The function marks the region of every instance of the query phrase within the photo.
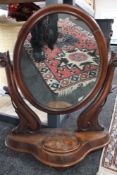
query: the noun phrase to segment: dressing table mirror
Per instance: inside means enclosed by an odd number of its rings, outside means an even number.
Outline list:
[[[117,58],[114,52],[108,60],[108,56],[106,43],[103,35],[95,20],[78,8],[67,5],[52,5],[38,11],[28,19],[21,29],[16,42],[14,52],[13,65],[10,61],[8,52],[1,55],[1,63],[5,65],[8,82],[8,91],[15,109],[20,119],[19,125],[8,135],[5,142],[8,147],[14,150],[31,154],[38,160],[47,165],[57,168],[62,168],[69,167],[79,162],[91,151],[104,147],[109,141],[109,134],[101,125],[98,120],[99,114],[110,90],[115,67],[117,66]],[[24,98],[28,100],[34,107],[43,111],[54,115],[71,113],[80,109],[85,108],[78,117],[77,122],[77,130],[73,130],[57,128],[42,128],[39,117],[26,104]]]

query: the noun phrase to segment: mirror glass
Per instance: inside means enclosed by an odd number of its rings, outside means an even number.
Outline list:
[[[31,29],[25,41],[22,49],[21,58],[21,68],[22,78],[25,85],[30,93],[37,102],[43,106],[52,109],[61,109],[68,108],[72,106],[80,103],[85,100],[95,87],[96,83],[98,79],[100,63],[101,62],[98,48],[95,37],[89,28],[84,22],[69,14],[62,13],[58,13],[49,15],[38,21]]]

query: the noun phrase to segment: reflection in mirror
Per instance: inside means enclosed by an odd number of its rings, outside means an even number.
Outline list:
[[[31,95],[36,99],[37,102],[43,106],[48,107],[52,109],[63,109],[80,103],[91,93],[95,86],[98,78],[100,63],[100,58],[98,49],[95,38],[89,28],[84,22],[69,14],[60,13],[58,14],[52,14],[43,18],[34,25],[27,37],[24,43],[24,48],[22,48],[21,59],[21,69],[23,81]]]

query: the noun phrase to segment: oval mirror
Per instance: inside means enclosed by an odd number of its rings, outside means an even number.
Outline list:
[[[64,5],[60,6],[48,7],[52,10],[48,11],[45,9],[41,10],[33,15],[26,23],[22,29],[20,33],[16,44],[14,56],[14,67],[16,80],[24,95],[33,105],[46,111],[57,112],[68,112],[80,107],[87,103],[98,91],[102,84],[104,79],[104,73],[107,69],[106,50],[105,42],[102,34],[99,28],[92,18],[86,15],[78,9]],[[104,44],[103,48],[99,45]],[[101,37],[102,41],[99,43]]]

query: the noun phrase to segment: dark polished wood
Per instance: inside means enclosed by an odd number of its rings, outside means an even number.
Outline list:
[[[8,84],[8,90],[7,92],[10,96],[11,97],[11,101],[15,109],[15,111],[18,115],[20,119],[20,122],[16,128],[14,128],[13,132],[15,133],[30,132],[28,131],[32,132],[39,129],[40,127],[40,123],[41,123],[38,116],[32,111],[24,101],[24,100],[19,92],[17,88],[17,86],[14,80],[13,70],[9,56],[8,52],[3,54],[2,54],[0,58],[0,64],[1,62],[3,66],[3,61],[6,69],[7,80]]]
[[[11,64],[8,53],[0,54],[0,63],[5,66],[6,70],[7,77],[8,83],[8,92],[11,97],[11,100],[16,111],[19,116],[20,120],[18,127],[13,130],[6,138],[5,142],[8,147],[12,149],[20,152],[24,152],[32,154],[36,159],[42,162],[47,165],[57,168],[64,168],[69,167],[79,162],[84,159],[87,154],[94,150],[104,147],[109,141],[109,133],[102,128],[98,122],[98,117],[102,107],[104,103],[107,98],[109,91],[111,87],[114,70],[117,65],[117,56],[113,52],[109,60],[108,57],[106,43],[103,35],[99,27],[96,23],[95,20],[86,14],[82,10],[66,5],[54,5],[41,10],[31,17],[25,24],[22,28],[19,34],[18,39],[15,46],[14,54],[13,65]],[[94,35],[96,39],[99,50],[101,62],[98,78],[95,87],[91,92],[87,98],[81,103],[71,107],[67,104],[63,104],[68,106],[67,110],[66,108],[61,110],[57,108],[56,109],[48,108],[41,106],[31,95],[23,82],[20,67],[21,60],[20,55],[22,47],[28,33],[35,23],[43,17],[50,14],[60,12],[68,13],[84,21],[89,27]],[[21,93],[19,92],[18,87],[24,95],[33,105],[42,110],[51,113],[57,114],[64,113],[68,113],[79,109],[87,104],[91,99],[92,101],[85,110],[81,113],[77,122],[78,127],[77,131],[72,131],[60,129],[41,129],[41,123],[39,118],[25,103]],[[58,101],[57,105],[60,103]]]
[[[27,135],[23,134],[24,135],[16,135],[11,133],[6,139],[6,145],[10,148],[16,151],[24,152],[32,154],[36,159],[42,162],[47,165],[57,168],[64,168],[75,165],[76,164],[82,160],[86,155],[92,151],[103,147],[107,144],[109,140],[109,136],[107,132],[103,131],[93,132],[77,132],[71,133],[68,131],[60,130],[60,132],[56,132],[56,129],[52,130],[41,130],[40,133]]]
[[[108,63],[108,59],[106,42],[104,36],[99,27],[94,19],[86,14],[79,8],[78,7],[76,8],[69,5],[53,5],[55,6],[50,6],[46,8],[42,9],[37,12],[32,16],[30,18],[23,26],[18,36],[14,51],[14,58],[13,63],[14,75],[17,82],[24,96],[36,107],[48,113],[58,114],[72,112],[82,107],[88,103],[97,93],[98,91],[101,87],[104,82],[106,75]],[[98,80],[96,83],[95,87],[92,90],[88,95],[86,99],[82,101],[82,102],[68,108],[63,109],[58,109],[54,108],[52,109],[48,107],[40,105],[40,103],[32,96],[23,80],[22,74],[20,66],[21,59],[20,58],[20,54],[22,50],[23,45],[26,38],[31,29],[37,22],[37,21],[41,20],[42,17],[52,14],[53,13],[66,13],[72,15],[81,20],[89,27],[97,42],[98,47],[100,55],[100,68]]]
[[[117,67],[117,56],[116,54],[112,52],[111,54],[111,58],[109,62],[108,69],[105,80],[104,85],[103,83],[102,87],[97,96],[92,102],[80,115],[78,119],[78,130],[83,131],[96,130],[100,131],[98,130],[103,130],[105,129],[101,126],[100,125],[98,120],[99,114],[101,111],[104,104],[111,89],[112,82],[114,73],[115,67]]]

